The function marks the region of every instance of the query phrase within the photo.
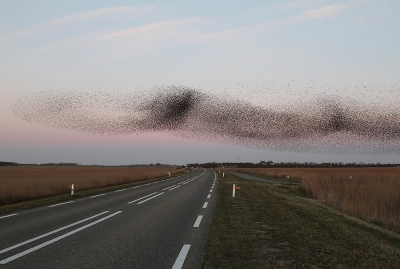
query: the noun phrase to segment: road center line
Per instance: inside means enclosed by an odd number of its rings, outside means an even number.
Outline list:
[[[184,244],[182,248],[172,268],[173,269],[181,269],[183,265],[190,248],[191,245],[187,244]]]
[[[212,188],[210,191],[211,194],[212,190]]]
[[[5,218],[17,215],[18,214],[9,214],[11,215],[1,216],[0,219],[2,218]]]
[[[199,227],[201,221],[203,217],[203,215],[199,215],[196,220],[193,226],[194,227]]]
[[[177,186],[168,190],[170,191],[174,189],[179,188],[181,186]]]
[[[28,240],[15,245],[7,248],[0,251],[0,254],[4,253],[21,246],[32,242],[45,237],[52,234],[56,233],[60,231],[76,225],[81,223],[99,216],[105,214],[109,212],[110,211],[105,211],[103,212],[98,214],[82,220],[71,224],[52,231],[34,238]]]
[[[209,198],[207,199],[211,198],[211,194],[208,194],[207,198]]]
[[[175,185],[173,185],[171,186],[170,186],[166,188],[162,189],[165,190],[175,187],[173,186],[177,186]]]
[[[48,206],[49,207],[54,207],[66,204],[74,202],[75,201],[67,201],[69,202],[65,202],[52,205]]]
[[[130,204],[143,199],[152,195],[156,194],[158,192],[153,192],[155,193],[152,193],[148,195],[144,196],[133,201],[126,203],[129,204]]]
[[[163,193],[160,193],[147,199],[142,201],[136,204],[141,204],[154,198],[163,194],[165,192],[161,192]]]
[[[205,202],[202,208],[207,208],[208,202]]]

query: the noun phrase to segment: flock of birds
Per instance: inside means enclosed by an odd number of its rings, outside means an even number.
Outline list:
[[[302,83],[294,82],[279,88],[277,85],[257,84],[250,92],[245,84],[240,84],[235,96],[230,95],[227,91],[219,93],[215,90],[208,92],[197,88],[175,85],[156,87],[149,91],[120,92],[92,91],[44,91],[24,96],[16,101],[11,107],[14,115],[26,121],[66,129],[95,134],[138,134],[152,132],[165,132],[180,137],[232,144],[260,149],[267,149],[280,151],[326,153],[331,154],[400,154],[400,117],[398,96],[400,89],[397,85],[378,94],[374,87],[357,86],[357,91],[334,92],[329,84],[316,86],[315,82]],[[327,89],[325,93],[321,93],[321,86]]]

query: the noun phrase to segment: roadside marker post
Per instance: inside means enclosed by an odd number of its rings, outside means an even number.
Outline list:
[[[71,187],[71,195],[74,195],[74,184],[72,184]]]
[[[225,174],[223,171],[223,176],[224,178]]]
[[[232,197],[235,197],[235,194],[236,186],[237,185],[233,184],[233,190]]]
[[[169,174],[169,177],[171,177],[171,173],[167,173]]]

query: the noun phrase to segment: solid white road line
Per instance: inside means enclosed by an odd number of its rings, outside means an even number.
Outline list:
[[[183,265],[190,248],[191,245],[187,244],[184,244],[182,248],[172,268],[173,269],[181,269]]]
[[[154,198],[163,194],[165,192],[161,192],[163,193],[160,193],[147,199],[142,201],[136,204],[141,204]]]
[[[208,202],[205,202],[202,208],[207,208]]]
[[[69,232],[63,235],[57,237],[51,240],[45,242],[36,246],[19,253],[0,261],[0,264],[5,264],[9,262],[19,258],[46,246],[51,244],[71,235],[87,228],[105,220],[118,214],[122,212],[123,211],[117,211],[117,212],[107,216],[88,224],[76,229]]]
[[[98,194],[100,195],[96,195],[89,197],[92,198],[93,198],[105,195],[106,194]]]
[[[177,186],[168,190],[170,191],[174,189],[179,188],[181,186]]]
[[[13,216],[16,216],[18,214],[9,214],[11,215],[1,216],[0,219],[2,218],[5,218]]]
[[[129,204],[130,204],[143,199],[152,195],[156,194],[158,192],[153,192],[155,193],[152,193],[148,195],[144,196],[133,201],[126,203]]]
[[[201,221],[203,217],[203,215],[199,215],[196,220],[193,226],[194,227],[199,227]]]
[[[211,198],[211,194],[208,194],[207,198],[209,198],[207,199]]]
[[[86,221],[104,214],[109,212],[110,211],[106,211],[88,218],[82,220],[71,224],[60,228],[45,234],[39,236],[26,241],[20,243],[5,249],[1,250],[0,253],[1,254],[18,247],[32,242],[47,236],[58,232],[60,231],[76,225]]]
[[[49,207],[56,207],[57,206],[66,204],[74,202],[75,201],[67,201],[69,202],[65,202],[52,205],[48,206]]]

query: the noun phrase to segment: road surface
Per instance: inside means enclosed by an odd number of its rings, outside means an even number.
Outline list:
[[[194,173],[134,187],[106,193],[72,201],[18,212],[14,214],[0,215],[0,268],[104,268],[200,268],[216,201],[216,174],[209,170],[200,170]]]

